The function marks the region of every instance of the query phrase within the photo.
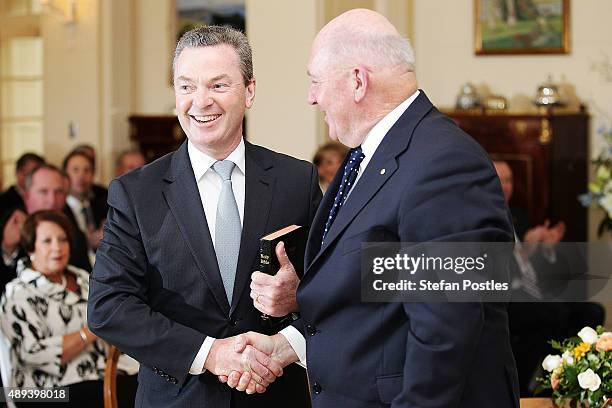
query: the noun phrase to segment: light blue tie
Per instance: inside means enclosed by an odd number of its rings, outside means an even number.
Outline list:
[[[238,209],[232,188],[231,177],[235,164],[227,159],[222,161],[218,161],[213,164],[213,169],[222,178],[222,187],[219,198],[217,207],[215,229],[215,251],[220,272],[226,294],[230,305],[232,301],[233,290],[240,246],[241,232],[242,228]]]

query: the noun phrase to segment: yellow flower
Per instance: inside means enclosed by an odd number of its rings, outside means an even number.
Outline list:
[[[574,357],[575,355],[576,360],[579,360],[586,355],[586,354],[589,350],[590,352],[591,346],[589,343],[583,342],[582,343],[575,347],[573,351]]]

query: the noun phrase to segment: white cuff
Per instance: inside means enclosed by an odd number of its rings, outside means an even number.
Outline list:
[[[305,339],[301,333],[293,326],[289,325],[278,333],[283,335],[295,352],[299,359],[298,364],[305,368],[307,367],[306,354],[306,343]]]
[[[207,336],[204,341],[195,358],[190,368],[189,373],[193,375],[198,375],[204,373],[205,369],[204,368],[204,364],[206,360],[214,341],[217,339],[212,337]]]

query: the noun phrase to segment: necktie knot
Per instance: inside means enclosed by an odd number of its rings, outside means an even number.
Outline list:
[[[223,181],[231,180],[231,174],[236,164],[229,160],[221,160],[223,161],[218,161],[213,164],[213,168],[216,173],[221,177]]]
[[[356,148],[352,149],[351,150],[349,158],[349,162],[346,164],[349,165],[356,163],[358,166],[364,158],[365,156],[362,151],[361,145]]]

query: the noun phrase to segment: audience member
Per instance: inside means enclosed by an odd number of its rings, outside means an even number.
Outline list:
[[[22,155],[16,162],[16,170],[15,172],[16,184],[7,189],[5,192],[0,195],[0,213],[15,207],[24,207],[23,194],[25,190],[25,179],[27,174],[34,168],[46,162],[41,156],[30,152]]]
[[[63,170],[68,175],[69,181],[69,193],[66,199],[68,210],[72,212],[72,216],[76,221],[78,228],[88,237],[88,246],[93,252],[97,248],[102,235],[102,228],[108,208],[106,202],[107,194],[106,190],[102,195],[94,195],[93,191],[94,167],[94,161],[85,153],[73,151],[66,156],[63,162]]]
[[[63,211],[70,217],[73,213],[65,208],[66,200],[66,189],[65,174],[58,168],[52,165],[46,164],[36,168],[26,176],[24,199],[28,215],[40,210],[52,210]],[[76,226],[76,220],[72,217],[71,222],[74,228],[74,239],[71,247],[70,264],[85,270],[91,271],[91,265],[87,251],[87,237]]]
[[[130,171],[141,167],[146,164],[146,160],[144,156],[140,150],[132,149],[134,150],[126,150],[120,153],[117,159],[115,169],[115,177],[118,177]]]
[[[325,192],[329,184],[330,184],[348,152],[348,148],[339,142],[329,142],[319,147],[316,152],[313,159],[313,163],[316,167],[318,171],[320,188]]]
[[[20,231],[26,216],[25,210],[19,207],[14,207],[0,214],[0,231],[2,239],[1,245],[2,255],[2,261],[0,264],[0,281],[1,291],[4,291],[5,285],[16,277],[17,261],[25,255],[20,245]]]
[[[101,185],[92,182],[90,197],[91,200],[96,203],[104,203],[103,213],[104,211],[104,218],[106,218],[106,212],[109,210],[106,204],[108,192],[107,188]],[[93,173],[95,174],[97,159],[97,155],[94,147],[88,144],[80,144],[73,148],[73,150],[68,154],[76,153],[80,153],[90,157],[92,161],[93,165]]]
[[[27,267],[7,286],[1,302],[0,324],[11,345],[12,387],[54,387],[69,386],[70,402],[66,406],[103,406],[102,385],[105,363],[105,345],[87,327],[86,312],[89,289],[89,273],[68,264],[72,238],[72,226],[66,216],[59,211],[43,210],[31,214],[25,221],[21,235],[21,242],[28,255]]]

